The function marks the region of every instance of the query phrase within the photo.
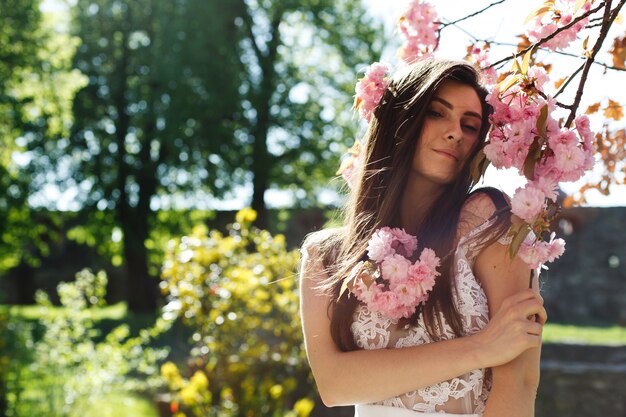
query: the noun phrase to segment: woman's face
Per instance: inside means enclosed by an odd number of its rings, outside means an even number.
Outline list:
[[[479,98],[473,87],[453,81],[445,81],[437,91],[429,104],[424,120],[421,134],[417,143],[412,165],[412,173],[427,181],[440,185],[444,185],[453,182],[461,170],[468,156],[474,148],[478,140],[482,122],[482,106]]]

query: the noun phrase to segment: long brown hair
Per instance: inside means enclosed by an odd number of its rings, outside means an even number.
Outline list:
[[[470,172],[470,163],[482,148],[489,128],[488,117],[492,110],[485,100],[487,92],[480,84],[478,72],[468,63],[438,59],[426,59],[408,67],[392,79],[376,110],[364,139],[364,163],[344,212],[344,226],[324,235],[316,244],[320,249],[330,278],[319,287],[332,295],[329,310],[331,317],[331,334],[336,344],[344,351],[357,349],[350,327],[358,301],[347,293],[339,297],[341,281],[366,252],[367,242],[375,229],[385,226],[398,227],[400,204],[410,169],[428,105],[443,82],[451,80],[470,86],[476,91],[482,106],[482,123],[477,144],[471,152],[458,176],[437,199],[421,223],[417,236],[419,248],[430,247],[442,258],[441,273],[427,301],[419,307],[409,321],[414,324],[422,313],[428,333],[435,340],[440,339],[440,311],[457,336],[462,335],[462,322],[452,298],[453,286],[451,276],[452,252],[462,205],[468,197],[473,184]],[[500,215],[493,228],[505,231],[509,217]]]

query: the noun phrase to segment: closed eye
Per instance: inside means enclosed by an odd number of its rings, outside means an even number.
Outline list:
[[[479,130],[476,126],[472,125],[464,124],[463,127],[471,132],[478,132]]]
[[[431,109],[428,109],[426,113],[428,116],[437,118],[438,117],[442,117],[443,115],[439,112],[435,110]]]

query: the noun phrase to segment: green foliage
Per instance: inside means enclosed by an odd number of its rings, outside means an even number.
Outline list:
[[[552,323],[547,323],[544,328],[542,336],[543,343],[572,343],[589,345],[622,346],[626,346],[626,327],[621,326],[603,327],[592,327],[567,325]]]
[[[107,279],[103,271],[93,275],[88,269],[77,273],[75,281],[61,284],[57,287],[62,309],[54,309],[44,292],[38,293],[37,300],[39,307],[45,310],[38,321],[44,333],[28,350],[32,353],[32,360],[20,368],[7,398],[7,415],[14,416],[44,415],[49,417],[85,415],[95,401],[115,391],[141,391],[154,389],[161,384],[157,363],[165,358],[167,350],[148,347],[151,342],[170,327],[171,322],[160,318],[153,327],[141,330],[137,336],[131,336],[127,325],[121,325],[102,336],[95,327],[92,310],[105,306],[106,285]]]
[[[13,316],[8,308],[0,308],[0,415],[9,417],[15,415],[13,407],[19,400],[24,390],[20,383],[20,377],[23,371],[23,367],[31,361],[32,357],[33,338],[32,335],[32,326],[24,320]]]
[[[245,39],[240,43],[240,58],[246,69],[241,84],[241,114],[236,135],[224,142],[220,156],[225,161],[237,161],[244,175],[253,178],[254,193],[251,207],[259,211],[259,217],[265,216],[264,193],[269,188],[289,190],[294,197],[294,206],[305,207],[316,206],[319,188],[327,186],[328,178],[334,174],[343,148],[340,144],[351,145],[354,140],[357,125],[352,116],[351,106],[356,73],[380,55],[382,27],[368,15],[360,0],[295,0],[247,1],[240,0],[242,12],[239,26]]]
[[[165,314],[175,314],[195,330],[193,340],[196,345],[191,352],[189,378],[182,377],[175,365],[170,363],[163,366],[162,371],[174,396],[175,407],[180,407],[180,412],[190,416],[245,416],[250,415],[281,416],[286,415],[303,416],[308,414],[310,399],[296,403],[296,398],[314,398],[313,384],[306,361],[299,321],[296,269],[299,256],[298,251],[287,251],[284,237],[280,235],[273,236],[268,232],[250,226],[257,216],[254,211],[246,209],[239,212],[227,235],[198,226],[191,234],[171,242],[166,257],[163,272],[162,291],[169,296]]]
[[[32,156],[28,152],[34,142],[44,143],[47,150],[52,141],[67,137],[72,120],[71,110],[74,93],[87,81],[78,71],[71,69],[71,59],[79,41],[61,30],[65,23],[56,15],[40,13],[40,0],[5,0],[0,3],[0,15],[3,21],[0,30],[0,143],[0,273],[12,268],[24,261],[35,265],[39,258],[46,255],[49,243],[57,238],[54,219],[43,215],[27,205],[28,193],[42,191],[38,186],[46,173],[31,176],[29,171],[22,171]]]

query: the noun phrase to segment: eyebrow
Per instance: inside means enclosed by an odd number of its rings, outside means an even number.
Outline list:
[[[439,102],[446,107],[452,110],[454,107],[452,104],[445,100],[439,97],[435,97],[431,100]],[[465,115],[475,117],[481,120],[482,123],[482,116],[478,113],[471,111],[467,111],[463,114]]]

